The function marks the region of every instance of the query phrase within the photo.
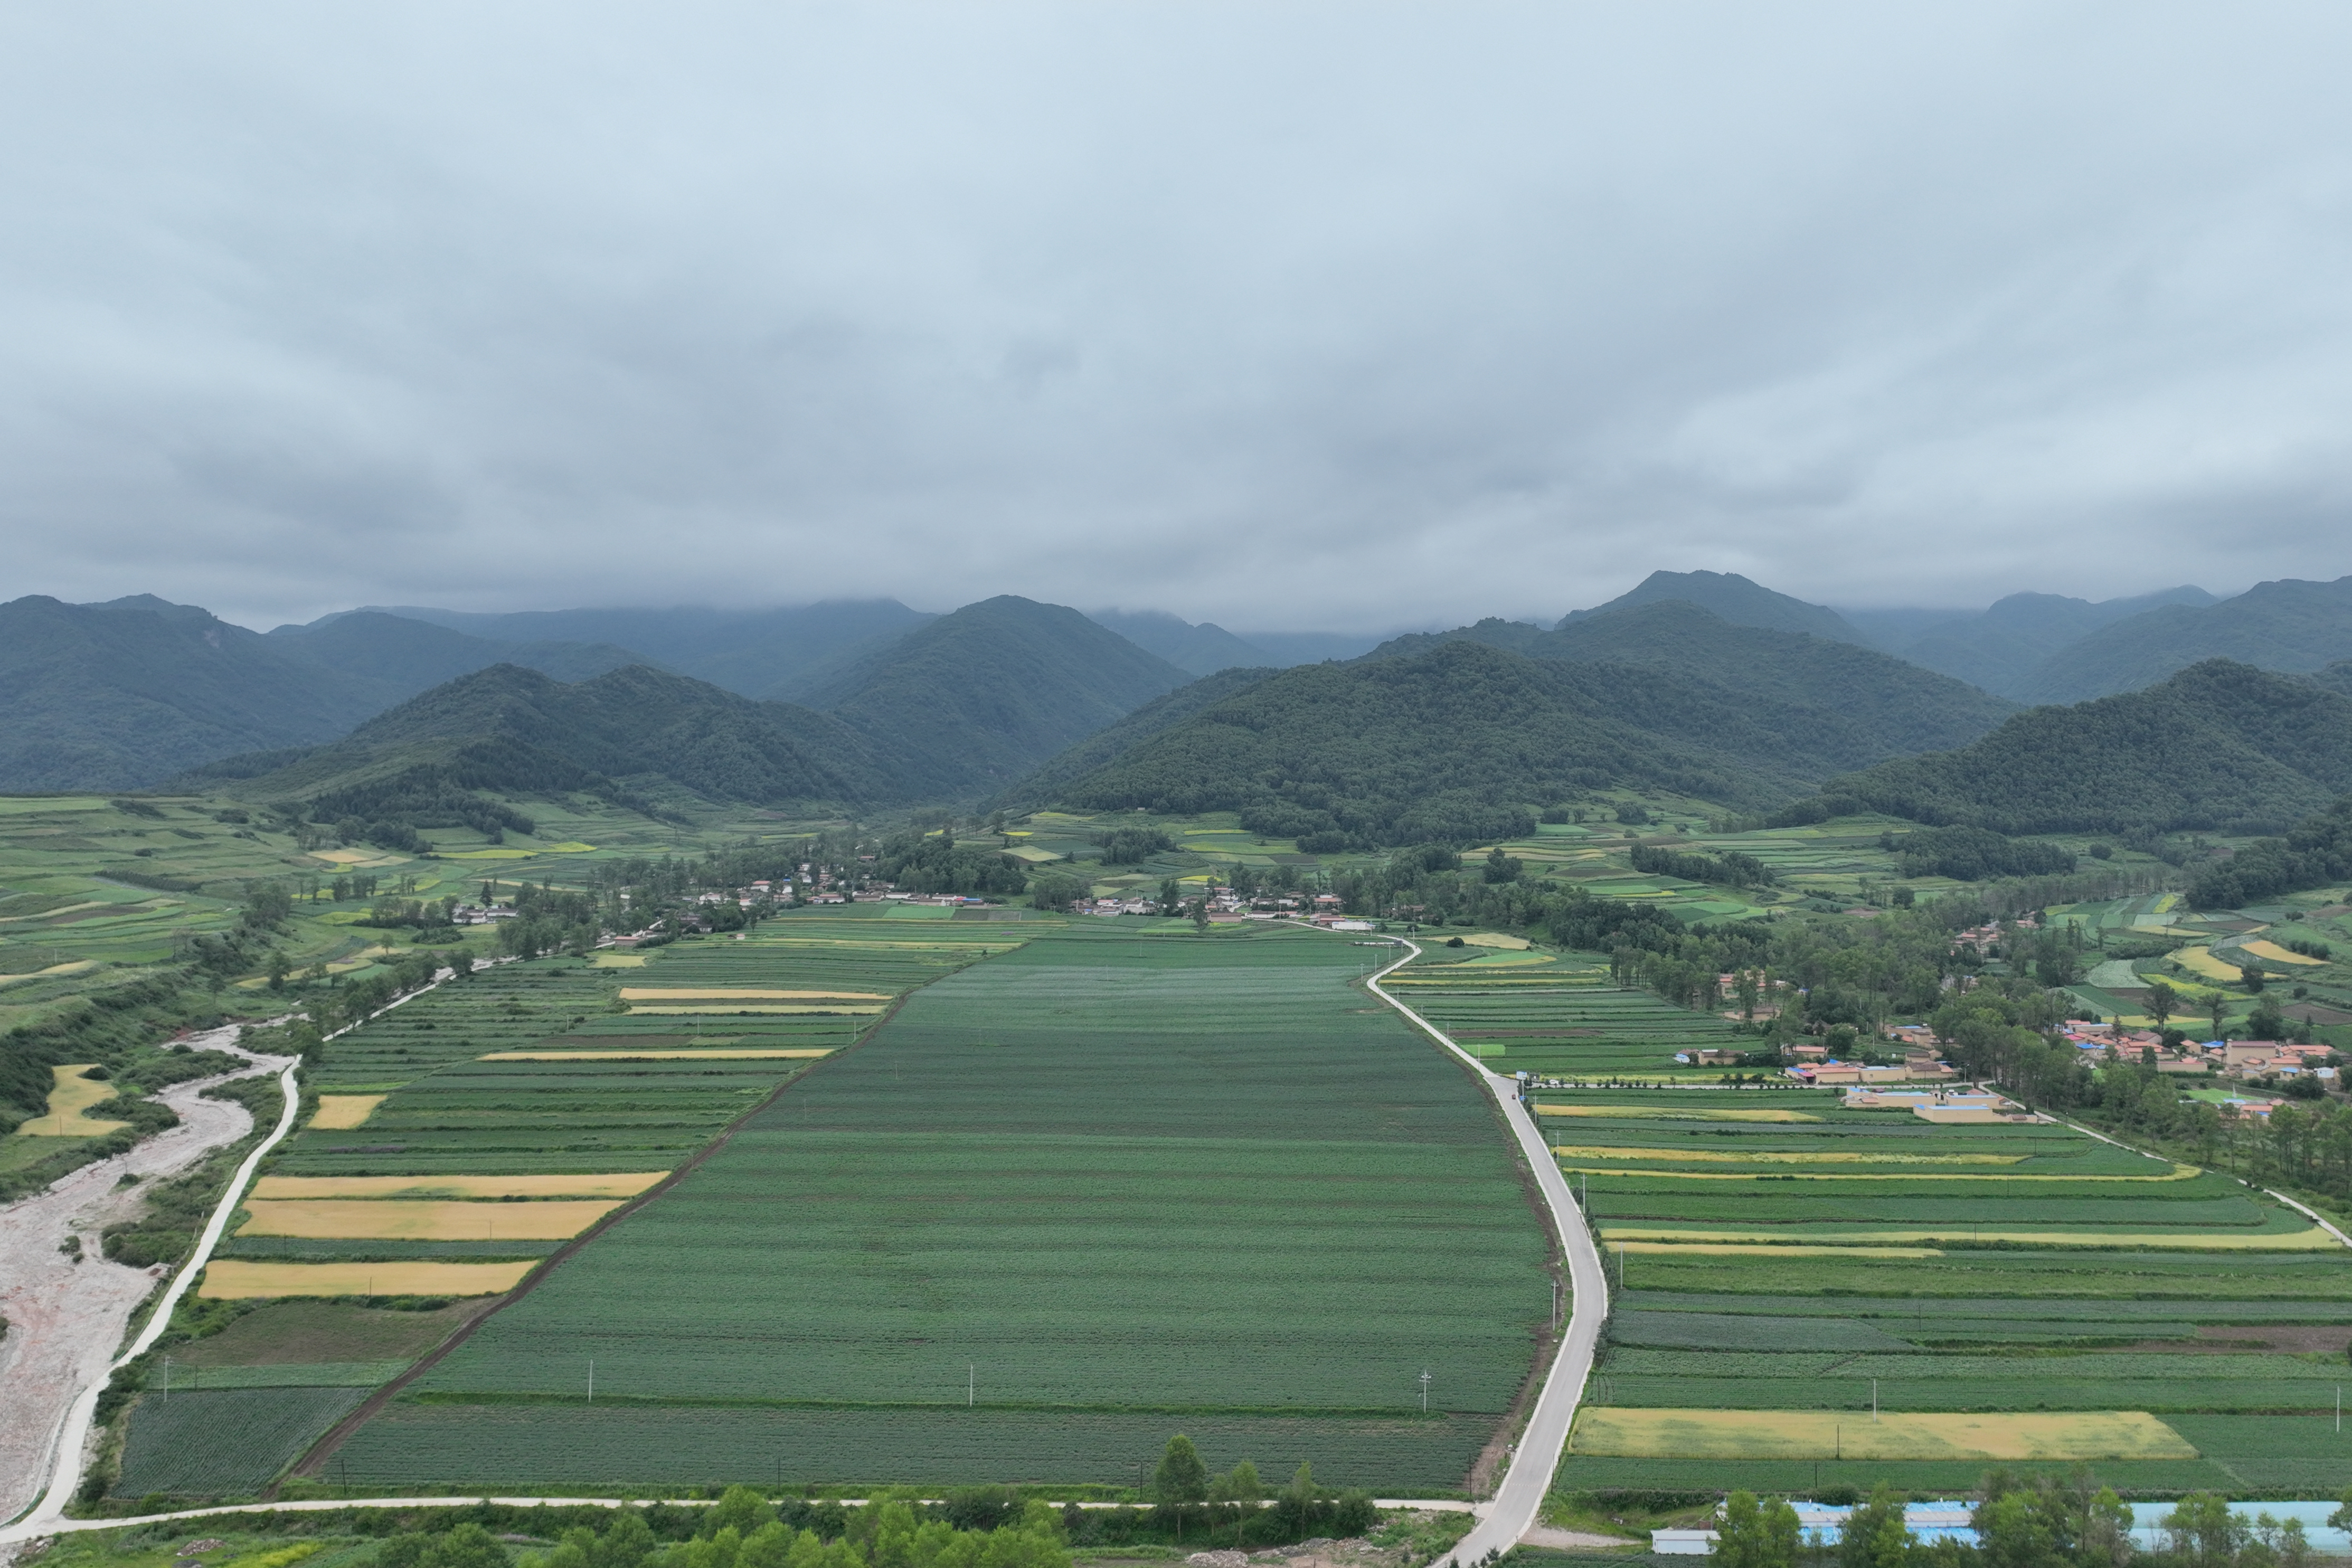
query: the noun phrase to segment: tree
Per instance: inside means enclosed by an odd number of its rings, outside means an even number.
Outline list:
[[[1154,1476],[1154,1489],[1157,1502],[1174,1515],[1181,1542],[1184,1510],[1207,1500],[1209,1481],[1207,1469],[1191,1438],[1181,1433],[1171,1436]]]
[[[2256,965],[2247,964],[2240,967],[2240,981],[2251,993],[2258,994],[2262,993],[2266,983],[2266,977],[2263,971]]]
[[[2250,1526],[2231,1513],[2227,1499],[2213,1492],[2198,1492],[2183,1497],[2163,1524],[2174,1555],[2188,1568],[2230,1568],[2240,1550],[2252,1539]]]
[[[2223,1037],[2224,1024],[2228,1005],[2228,997],[2217,989],[2207,997],[2207,1011],[2210,1018],[2214,1038]]]
[[[2247,1035],[2249,1038],[2275,1041],[2284,1038],[2287,1031],[2286,1021],[2275,998],[2265,995],[2257,1001],[2246,1023]]]
[[[1855,1508],[1844,1525],[1840,1537],[1840,1568],[1901,1568],[1916,1540],[1905,1523],[1905,1498],[1882,1482],[1875,1486],[1866,1501]]]
[[[1190,914],[1197,931],[1204,931],[1210,923],[1209,911],[1209,895],[1204,893],[1191,905]]]
[[[1235,1505],[1235,1544],[1241,1543],[1247,1517],[1256,1512],[1264,1496],[1264,1487],[1254,1463],[1244,1458],[1226,1474],[1218,1478],[1211,1490],[1211,1501]]]
[[[1500,847],[1496,846],[1491,849],[1482,868],[1483,879],[1488,884],[1505,884],[1517,881],[1523,869],[1523,862],[1517,858],[1507,856]]]
[[[1722,1568],[1793,1568],[1799,1548],[1800,1528],[1794,1510],[1786,1500],[1775,1500],[1760,1504],[1753,1492],[1735,1491],[1727,1500],[1718,1523],[1716,1556]]]
[[[1320,1493],[1311,1475],[1311,1464],[1302,1463],[1281,1493],[1278,1504],[1280,1511],[1290,1527],[1300,1536],[1306,1535],[1311,1526],[1314,1508]]]
[[[2148,1014],[2159,1032],[2166,1027],[2178,1005],[2178,994],[2169,984],[2162,981],[2157,981],[2147,989],[2146,1005]]]

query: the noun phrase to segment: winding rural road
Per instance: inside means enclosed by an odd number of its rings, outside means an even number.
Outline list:
[[[1517,1080],[1495,1074],[1412,1008],[1382,988],[1380,982],[1423,952],[1416,943],[1394,937],[1407,955],[1370,976],[1367,987],[1472,1069],[1496,1104],[1531,1168],[1559,1234],[1570,1268],[1572,1309],[1565,1337],[1496,1495],[1483,1509],[1478,1524],[1453,1549],[1447,1568],[1473,1568],[1491,1553],[1508,1553],[1535,1525],[1567,1439],[1609,1310],[1603,1264],[1598,1247],[1534,1118],[1519,1099]]]

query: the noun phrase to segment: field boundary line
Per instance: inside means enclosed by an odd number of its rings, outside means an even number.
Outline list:
[[[1547,1203],[1570,1272],[1571,1314],[1560,1335],[1559,1348],[1507,1469],[1477,1523],[1446,1555],[1446,1568],[1477,1563],[1489,1553],[1510,1552],[1538,1521],[1593,1363],[1610,1305],[1604,1269],[1596,1243],[1548,1144],[1517,1094],[1517,1083],[1491,1071],[1425,1017],[1381,987],[1380,981],[1423,954],[1418,943],[1392,937],[1406,955],[1368,977],[1365,988],[1396,1009],[1475,1073],[1510,1128]]]
[[[614,1226],[676,1185],[727,1143],[751,1120],[774,1104],[785,1092],[832,1061],[837,1061],[877,1036],[908,1000],[931,984],[974,965],[968,963],[904,993],[857,1038],[787,1078],[772,1092],[723,1128],[714,1138],[661,1181],[612,1211],[544,1258],[492,1307],[472,1319],[399,1376],[385,1384],[320,1436],[284,1473],[315,1478],[341,1445],[402,1392],[469,1339],[485,1323],[536,1289],[560,1265]],[[273,1497],[278,1487],[275,1483],[263,1496]]]

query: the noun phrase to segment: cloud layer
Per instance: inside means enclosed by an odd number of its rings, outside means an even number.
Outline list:
[[[1610,596],[1656,566],[1727,569],[1827,602],[1960,604],[2028,586],[2093,595],[2352,573],[2352,439],[2340,415],[2352,388],[2352,13],[2326,5],[107,5],[0,16],[0,587],[85,599],[150,590],[262,624],[367,601],[493,608],[892,595],[931,609],[1007,590],[1085,605],[1160,606],[1234,626],[1382,626],[1559,611]]]

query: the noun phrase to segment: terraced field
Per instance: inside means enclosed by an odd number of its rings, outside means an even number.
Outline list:
[[[813,1069],[677,1184],[614,1223],[394,1401],[333,1455],[331,1474],[355,1487],[507,1486],[562,1489],[658,1481],[1135,1481],[1180,1428],[1221,1468],[1246,1457],[1272,1474],[1308,1460],[1330,1485],[1455,1489],[1525,1380],[1552,1303],[1545,1239],[1482,1094],[1455,1066],[1352,984],[1362,955],[1346,941],[1294,929],[1229,929],[1206,936],[1087,921],[923,989],[868,1042]]]

